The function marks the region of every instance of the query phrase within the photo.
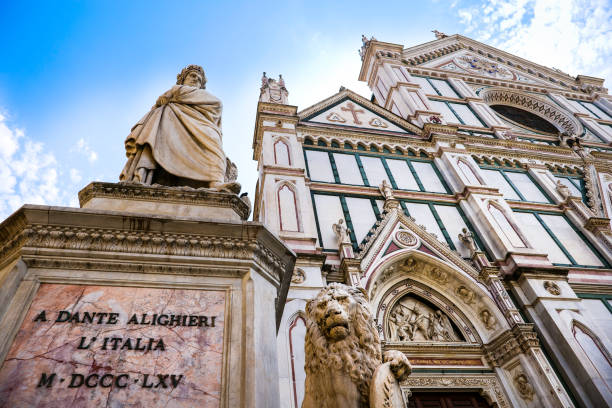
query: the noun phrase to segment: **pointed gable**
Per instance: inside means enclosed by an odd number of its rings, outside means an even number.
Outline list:
[[[579,78],[575,78],[559,70],[540,65],[504,51],[461,35],[455,35],[441,37],[427,43],[407,48],[402,51],[402,60],[410,66],[439,69],[451,72],[488,77],[496,79],[517,81],[533,85],[565,89],[580,90]]]
[[[456,267],[474,280],[478,280],[478,271],[455,251],[451,250],[445,242],[439,240],[443,237],[438,237],[427,231],[408,216],[398,207],[386,212],[383,218],[376,227],[374,231],[360,247],[358,257],[361,261],[361,270],[368,271],[363,277],[363,283],[368,282],[372,265],[377,264],[387,258],[392,257],[399,251],[409,249],[424,253]]]
[[[343,89],[338,93],[329,98],[298,113],[302,123],[328,125],[336,127],[359,129],[366,129],[371,131],[397,133],[402,134],[420,134],[421,130],[403,119],[347,89]]]
[[[422,65],[423,67],[439,69],[452,72],[459,72],[464,74],[484,76],[496,79],[517,81],[540,86],[551,86],[558,87],[558,85],[549,83],[532,75],[523,73],[518,70],[491,57],[486,57],[474,52],[467,50],[460,50],[450,55],[442,57],[426,63]]]

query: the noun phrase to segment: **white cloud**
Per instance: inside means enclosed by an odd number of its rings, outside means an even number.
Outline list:
[[[457,10],[460,21],[466,26],[465,33],[475,39],[545,66],[558,68],[574,76],[578,74],[600,77],[608,80],[612,78],[612,11],[607,0],[492,0],[483,5]],[[609,88],[612,84],[606,83]]]
[[[77,143],[76,147],[76,151],[77,151],[85,155],[88,161],[93,164],[98,158],[98,153],[91,149],[91,148],[87,142],[82,138],[80,138]]]
[[[77,169],[73,168],[71,168],[69,172],[70,178],[73,183],[79,183],[82,179],[82,177],[80,173]]]
[[[61,204],[65,194],[58,189],[58,171],[56,158],[52,153],[46,152],[43,143],[33,141],[26,137],[23,131],[8,125],[4,116],[0,115],[0,221],[26,203],[33,204]]]

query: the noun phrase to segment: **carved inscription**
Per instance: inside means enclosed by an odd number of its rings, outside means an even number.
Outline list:
[[[31,306],[0,371],[0,400],[8,406],[96,406],[132,405],[156,407],[161,406],[192,406],[217,407],[220,401],[225,301],[225,292],[219,291],[42,284]]]

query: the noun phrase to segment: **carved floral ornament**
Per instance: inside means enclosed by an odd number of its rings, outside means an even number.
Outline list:
[[[551,123],[561,132],[567,132],[571,134],[580,135],[584,132],[583,127],[580,122],[575,119],[571,113],[552,103],[528,94],[518,91],[495,87],[481,89],[479,96],[489,105],[499,104],[516,107],[532,113],[543,118]]]

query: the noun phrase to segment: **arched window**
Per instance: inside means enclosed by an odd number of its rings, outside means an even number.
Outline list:
[[[505,211],[489,201],[488,210],[497,224],[500,230],[509,240],[513,247],[525,248],[527,246],[524,240],[520,237],[518,233],[510,221],[507,217]]]
[[[581,324],[574,321],[572,328],[572,334],[583,350],[586,355],[595,367],[603,381],[607,384],[609,388],[612,386],[612,362],[609,355],[603,347],[598,338],[587,328]]]
[[[299,223],[297,205],[297,198],[293,187],[288,183],[284,183],[279,188],[277,194],[279,213],[280,229],[283,231],[299,231]]]
[[[291,159],[288,145],[283,140],[279,139],[274,144],[274,156],[276,164],[280,165],[291,166]]]
[[[293,398],[294,408],[300,408],[304,397],[304,388],[306,375],[304,370],[305,362],[304,346],[306,333],[306,326],[304,318],[300,315],[297,315],[289,327],[289,343],[291,362],[291,385],[293,389]]]
[[[470,185],[482,185],[484,184],[480,179],[478,175],[467,161],[466,159],[462,158],[457,158],[457,164],[460,169],[464,175]]]

